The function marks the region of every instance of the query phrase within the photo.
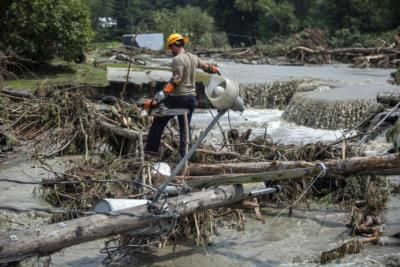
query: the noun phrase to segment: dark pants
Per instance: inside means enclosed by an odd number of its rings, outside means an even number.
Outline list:
[[[144,149],[146,153],[158,153],[160,145],[161,138],[163,131],[169,120],[175,116],[166,116],[164,117],[155,117],[152,125],[149,132],[147,141],[146,145]],[[196,97],[193,95],[186,95],[184,96],[168,96],[165,103],[168,108],[184,108],[189,110],[189,113],[187,114],[189,130],[192,114],[194,110],[197,105]],[[182,157],[185,155],[185,139],[186,141],[185,129],[184,116],[179,114],[178,118],[180,135],[179,152]],[[190,135],[190,129],[189,132]]]

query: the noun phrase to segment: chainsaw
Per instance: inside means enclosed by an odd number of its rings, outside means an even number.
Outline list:
[[[167,98],[163,91],[161,91],[157,93],[154,98],[150,99],[146,99],[144,102],[144,108],[148,113],[148,115],[152,115],[153,112],[157,110],[161,110],[166,109],[165,102],[166,98]]]
[[[153,99],[146,99],[144,102],[144,108],[148,113],[149,116],[154,116],[161,117],[168,116],[183,115],[184,113],[188,113],[189,111],[188,109],[180,108],[168,108],[165,103],[167,98],[166,94],[162,91],[161,91],[157,93]]]

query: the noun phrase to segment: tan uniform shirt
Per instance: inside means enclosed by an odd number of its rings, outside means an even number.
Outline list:
[[[174,79],[181,80],[179,84],[175,89],[175,90],[172,94],[173,96],[190,95],[195,95],[196,93],[195,87],[196,69],[201,67],[204,64],[197,56],[187,52],[184,52],[174,57],[172,63],[172,71]]]

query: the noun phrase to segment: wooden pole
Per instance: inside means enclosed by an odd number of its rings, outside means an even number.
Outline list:
[[[0,263],[3,263],[22,260],[27,257],[39,255],[40,256],[47,255],[73,245],[118,234],[120,234],[142,229],[153,225],[155,226],[159,225],[159,219],[149,213],[147,204],[129,209],[121,210],[125,213],[135,214],[137,216],[129,216],[123,215],[117,216],[101,215],[101,214],[89,216],[63,222],[24,230],[14,231],[0,234]],[[198,192],[183,196],[168,199],[167,205],[171,208],[176,211],[179,216],[185,216],[200,210],[220,207],[233,204],[249,197],[248,192],[244,191],[243,187],[239,185],[233,186],[226,186],[204,191]]]
[[[185,178],[188,185],[192,187],[198,187],[198,188],[224,184],[233,184],[254,183],[266,181],[283,180],[293,179],[305,177],[314,176],[321,172],[321,168],[317,166],[315,167],[311,167],[305,168],[284,170],[278,171],[272,171],[260,173],[238,174],[232,174],[212,176],[186,176]]]
[[[296,169],[311,168],[315,168],[319,162],[293,161],[273,161],[271,162],[260,162],[238,163],[203,164],[191,164],[188,171],[190,176],[205,176],[237,174],[261,173]],[[400,164],[400,154],[390,154],[385,156],[363,157],[358,157],[336,160],[329,160],[321,162],[327,167],[328,174],[335,175],[341,175],[345,176],[358,174],[362,175],[367,174],[371,174],[392,175],[399,174]],[[188,177],[189,180],[195,177]]]

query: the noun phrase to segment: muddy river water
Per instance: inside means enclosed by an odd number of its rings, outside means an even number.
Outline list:
[[[159,266],[318,266],[317,259],[321,252],[336,248],[345,240],[350,238],[348,230],[345,226],[348,221],[348,215],[332,206],[314,207],[310,209],[300,207],[294,210],[291,217],[286,211],[277,219],[276,215],[280,212],[281,208],[271,206],[262,209],[262,213],[268,223],[264,224],[254,219],[252,214],[246,215],[247,224],[244,231],[237,231],[231,224],[218,227],[218,235],[214,237],[212,244],[206,247],[197,247],[190,243],[167,247],[163,249],[155,249],[150,253],[139,255],[131,262],[130,266],[146,265]],[[301,67],[254,65],[245,65],[230,63],[220,63],[224,75],[243,83],[259,83],[292,78],[312,77],[336,82],[343,85],[364,85],[379,89],[390,87],[386,82],[392,69],[353,69],[344,65]],[[331,131],[307,128],[286,122],[280,118],[282,111],[249,109],[242,114],[230,112],[231,127],[252,128],[255,135],[263,134],[266,130],[274,140],[284,143],[304,143],[335,140],[342,135],[341,131]],[[104,239],[68,248],[52,256],[52,266],[101,266],[104,256],[98,252],[103,248]],[[347,256],[339,262],[327,266],[384,266],[389,263],[399,263],[400,251],[398,247],[380,247],[371,245],[364,248],[360,254]],[[25,207],[32,206],[47,206],[35,194],[33,186],[23,186],[0,183],[0,203]],[[36,167],[34,162],[26,161],[0,165],[0,178],[17,178],[23,180],[39,179],[48,176],[46,172]],[[41,217],[35,213],[21,217],[3,211],[1,215],[11,221],[11,228],[22,228],[26,225],[34,225]],[[205,128],[211,118],[208,110],[200,110],[193,116],[193,124],[198,131]],[[221,138],[219,129],[215,129],[210,136],[217,142]],[[226,114],[220,125],[226,130],[229,126],[228,118]],[[6,229],[0,224],[2,232]],[[37,266],[34,261],[32,266]]]

